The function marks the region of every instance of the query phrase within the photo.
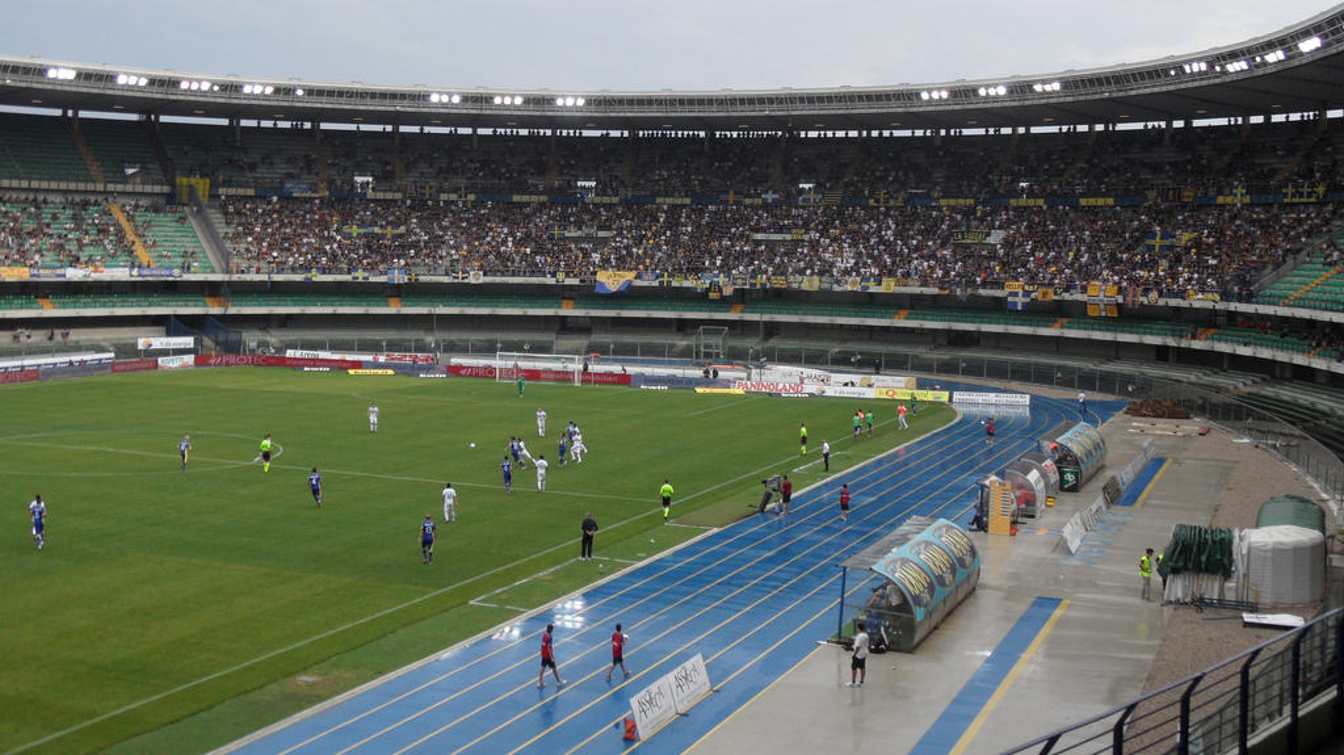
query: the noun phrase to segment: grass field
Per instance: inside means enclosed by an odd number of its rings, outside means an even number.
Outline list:
[[[798,490],[822,477],[816,449],[824,437],[834,445],[833,470],[850,466],[951,421],[950,409],[927,405],[907,431],[896,430],[894,404],[878,404],[879,429],[873,438],[848,439],[853,400],[792,400],[533,384],[521,400],[512,385],[470,380],[435,381],[252,369],[133,374],[1,387],[4,519],[0,563],[7,582],[0,610],[0,750],[182,752],[206,750],[419,658],[642,559],[746,513],[767,473],[788,472]],[[570,418],[580,422],[591,454],[582,466],[551,467],[550,492],[537,494],[532,472],[515,470],[515,493],[504,496],[498,468],[509,435],[525,436],[533,453],[553,459],[559,431]],[[26,504],[36,492],[48,501],[48,545],[38,553],[28,535]],[[614,560],[577,562],[579,521],[590,510],[602,526],[596,553]],[[441,523],[435,563],[420,564],[417,524],[428,513]],[[675,527],[663,527],[655,490],[667,476],[677,489]],[[267,431],[283,449],[268,475],[250,461]],[[438,493],[446,480],[459,489],[458,523],[443,525]],[[322,470],[327,502],[315,509],[304,481],[312,465]],[[195,444],[190,471],[179,472],[174,446],[185,431]],[[373,398],[383,410],[380,433],[368,433],[364,409]],[[810,429],[813,454],[800,461],[796,434],[803,419]],[[548,438],[538,440],[533,415],[540,406],[551,415]]]

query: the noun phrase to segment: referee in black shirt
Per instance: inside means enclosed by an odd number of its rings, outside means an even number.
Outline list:
[[[581,526],[582,534],[581,555],[580,560],[591,560],[594,537],[599,528],[591,512],[586,514]]]

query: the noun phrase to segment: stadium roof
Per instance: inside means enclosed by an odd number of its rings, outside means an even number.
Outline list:
[[[1156,121],[1324,110],[1344,105],[1344,3],[1285,29],[1232,45],[1140,63],[1036,75],[909,85],[805,89],[628,92],[393,86],[268,79],[92,65],[41,59],[0,58],[0,105],[200,117],[426,126],[623,129],[811,130],[969,128]]]

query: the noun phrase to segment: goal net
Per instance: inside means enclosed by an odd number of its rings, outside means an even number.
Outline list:
[[[582,381],[583,356],[574,355],[546,354],[523,352],[509,352],[501,351],[496,353],[495,364],[495,378],[497,382],[510,382],[521,376],[531,380],[546,382],[571,382],[576,385],[580,385]]]

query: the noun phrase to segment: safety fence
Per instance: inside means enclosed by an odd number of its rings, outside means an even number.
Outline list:
[[[1179,755],[1216,755],[1233,752],[1247,753],[1254,742],[1275,733],[1283,736],[1269,751],[1297,754],[1304,713],[1328,705],[1326,722],[1338,727],[1344,720],[1344,609],[1336,609],[1284,634],[1241,653],[1213,667],[1149,693],[1130,702],[1008,750],[1006,754],[1020,753],[1093,755],[1131,753],[1175,753]]]

